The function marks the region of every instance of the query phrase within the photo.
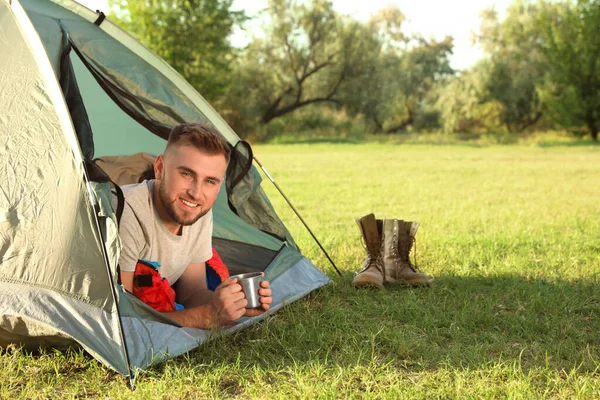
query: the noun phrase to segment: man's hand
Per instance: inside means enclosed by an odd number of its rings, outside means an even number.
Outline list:
[[[225,279],[215,290],[210,301],[209,306],[214,314],[213,322],[218,326],[225,325],[229,325],[244,315],[246,310],[245,308],[248,303],[240,286],[237,279]]]
[[[261,303],[261,307],[254,309],[247,309],[244,315],[248,317],[251,317],[259,315],[270,309],[269,308],[272,303],[272,293],[269,282],[265,280],[260,283],[261,289],[259,289],[259,293],[260,297],[259,300]],[[264,271],[262,275],[264,278]]]
[[[229,278],[222,282],[215,290],[210,297],[208,304],[193,306],[180,311],[175,311],[164,313],[169,317],[183,326],[193,327],[203,329],[208,329],[231,324],[243,316],[252,317],[262,314],[269,309],[272,302],[272,294],[268,281],[261,281],[259,291],[261,307],[254,309],[246,309],[248,302],[236,277],[233,279]]]

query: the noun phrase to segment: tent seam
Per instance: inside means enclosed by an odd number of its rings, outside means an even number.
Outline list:
[[[87,296],[66,291],[57,289],[48,285],[44,285],[33,283],[23,280],[11,278],[7,278],[0,275],[0,281],[13,284],[19,284],[32,287],[36,287],[41,288],[61,294],[86,303],[93,306],[98,306]]]

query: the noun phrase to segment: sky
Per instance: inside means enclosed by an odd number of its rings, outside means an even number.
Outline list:
[[[451,59],[451,67],[460,70],[470,67],[483,56],[481,50],[472,44],[472,37],[474,32],[478,32],[480,23],[479,14],[482,9],[494,7],[502,18],[506,9],[513,0],[357,0],[333,0],[334,7],[340,14],[348,14],[359,20],[366,21],[371,14],[389,5],[396,5],[407,19],[405,25],[406,33],[418,33],[427,38],[443,39],[447,35],[454,37],[454,53]],[[231,9],[238,10],[244,9],[250,17],[266,7],[268,0],[235,0]],[[108,0],[76,0],[94,10],[98,9],[108,12]],[[241,31],[234,33],[232,40],[234,44],[244,44],[248,37]]]

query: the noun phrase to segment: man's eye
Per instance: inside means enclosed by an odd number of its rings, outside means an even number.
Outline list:
[[[216,185],[218,182],[216,180],[210,179],[206,181],[208,182],[208,183],[212,185]]]
[[[187,172],[186,173],[185,171],[181,173],[182,176],[187,177],[191,177],[191,173]]]

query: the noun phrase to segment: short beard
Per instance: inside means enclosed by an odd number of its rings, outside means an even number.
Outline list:
[[[191,220],[187,220],[182,218],[176,213],[173,202],[178,200],[176,199],[172,202],[168,197],[168,196],[164,189],[164,187],[161,183],[159,186],[159,197],[167,213],[171,218],[175,222],[180,225],[184,226],[188,226],[193,224],[208,213],[210,210],[210,208],[202,211],[199,215]]]

